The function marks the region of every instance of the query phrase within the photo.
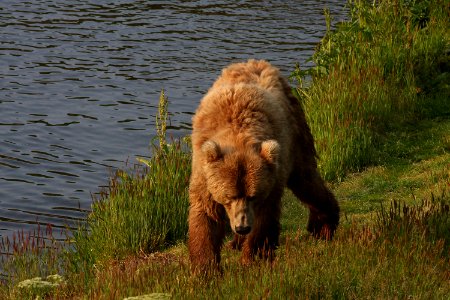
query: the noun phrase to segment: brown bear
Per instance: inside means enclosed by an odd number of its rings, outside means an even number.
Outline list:
[[[277,68],[265,61],[250,60],[245,63],[235,63],[224,69],[221,75],[203,98],[193,118],[192,144],[193,150],[192,171],[189,190],[190,205],[189,216],[189,232],[188,245],[191,263],[194,269],[206,270],[212,267],[219,268],[220,253],[228,221],[235,235],[232,246],[242,250],[242,263],[249,263],[257,256],[271,260],[278,244],[280,225],[281,198],[285,187],[291,189],[296,196],[309,207],[310,213],[307,228],[315,237],[331,239],[339,223],[339,205],[318,172],[313,138],[300,103],[293,95],[290,87]]]

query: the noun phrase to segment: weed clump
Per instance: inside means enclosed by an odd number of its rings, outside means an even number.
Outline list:
[[[376,224],[381,236],[385,239],[391,240],[408,237],[409,238],[413,237],[422,238],[431,243],[443,242],[443,254],[448,255],[450,243],[450,198],[445,190],[439,197],[435,197],[432,193],[431,198],[422,200],[419,206],[409,206],[398,201],[393,201],[388,209],[382,208],[377,214]]]
[[[153,146],[153,156],[149,159],[137,158],[145,167],[136,165],[131,175],[121,170],[117,171],[111,179],[107,190],[102,192],[99,198],[95,200],[85,226],[74,232],[74,239],[72,257],[74,272],[88,274],[94,266],[112,259],[121,259],[129,255],[141,253],[149,253],[164,249],[186,239],[187,229],[188,197],[188,188],[191,164],[188,140],[173,140],[171,144],[166,141],[167,99],[162,91],[160,99],[159,112],[157,119],[157,129],[159,144]]]
[[[17,287],[20,291],[19,293],[22,297],[26,297],[30,298],[32,297],[36,299],[40,299],[40,297],[44,297],[52,293],[64,283],[64,278],[57,274],[47,276],[47,278],[43,279],[40,277],[36,277],[31,279],[27,279],[18,283]]]

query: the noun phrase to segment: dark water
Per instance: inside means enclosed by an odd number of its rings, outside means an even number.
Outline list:
[[[279,67],[286,76],[293,70],[295,63],[305,64],[325,30],[323,8],[328,7],[337,20],[342,19],[344,1],[166,1],[102,1],[98,0],[44,1],[0,0],[0,236],[8,236],[17,229],[31,230],[38,223],[50,223],[57,227],[82,219],[91,204],[91,194],[99,191],[99,187],[107,184],[110,171],[125,165],[125,161],[136,163],[135,156],[149,156],[149,142],[155,134],[154,119],[160,89],[165,88],[170,101],[172,133],[177,136],[189,133],[191,117],[203,94],[219,74],[222,68],[230,63],[255,58],[267,59]]]

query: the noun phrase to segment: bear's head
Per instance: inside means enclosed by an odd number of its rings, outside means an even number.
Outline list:
[[[234,232],[243,235],[247,234],[251,231],[255,217],[255,211],[258,211],[258,206],[264,202],[273,188],[277,177],[276,172],[280,147],[276,140],[267,140],[251,147],[244,147],[240,149],[234,147],[224,146],[222,147],[217,143],[209,139],[202,145],[201,150],[205,157],[204,169],[208,191],[212,196],[213,200],[223,205],[229,218],[231,227]]]

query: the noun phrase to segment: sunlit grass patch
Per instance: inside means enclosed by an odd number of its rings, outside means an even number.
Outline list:
[[[437,111],[445,107],[450,108],[448,101],[448,87],[436,83],[433,89],[425,89],[433,82],[441,81],[441,77],[447,77],[449,36],[448,31],[449,23],[445,4],[441,1],[365,1],[349,1],[350,20],[340,23],[335,31],[330,30],[331,17],[326,14],[329,30],[312,58],[316,66],[308,70],[297,69],[292,75],[299,81],[297,92],[304,106],[320,158],[319,166],[324,176],[330,180],[342,180],[348,172],[359,171],[368,165],[376,163],[376,149],[380,144],[380,133],[403,120],[413,120],[421,115],[423,111]],[[305,74],[312,77],[311,84],[307,88],[303,85]],[[431,92],[440,94],[440,97],[423,96]],[[447,91],[447,96],[439,93]]]
[[[102,198],[95,202],[87,221],[88,227],[85,231],[81,231],[75,237],[77,248],[86,243],[86,251],[98,251],[98,257],[104,256],[109,258],[120,257],[124,255],[141,251],[150,252],[162,249],[180,240],[184,240],[187,230],[186,222],[188,205],[187,190],[190,172],[190,155],[182,150],[183,142],[175,142],[167,146],[167,149],[158,153],[149,160],[149,167],[145,169],[139,169],[132,175],[119,172],[112,178],[108,192]]]
[[[379,166],[369,167],[363,172],[352,174],[342,183],[332,185],[341,205],[344,214],[362,214],[358,218],[370,220],[373,216],[374,210],[378,208],[380,203],[396,199],[402,199],[409,204],[419,204],[421,200],[432,194],[438,195],[448,188],[450,183],[450,151],[445,149],[446,138],[450,129],[450,121],[438,118],[433,120],[424,120],[411,125],[403,124],[400,130],[385,133],[384,144],[377,151]],[[365,214],[372,214],[371,217]]]
[[[289,232],[285,234],[274,262],[270,264],[260,260],[249,266],[242,266],[239,262],[240,253],[227,248],[223,252],[223,276],[199,279],[189,272],[187,252],[183,250],[176,255],[169,252],[158,253],[144,257],[126,259],[102,273],[90,293],[93,298],[106,293],[115,297],[130,296],[152,293],[170,293],[174,298],[193,299],[229,298],[234,299],[272,298],[278,299],[319,298],[375,298],[379,299],[398,298],[441,299],[450,292],[448,268],[448,232],[442,229],[448,228],[450,215],[448,208],[450,201],[447,194],[443,194],[438,197],[429,198],[419,205],[410,206],[396,202],[382,210],[378,209],[374,222],[364,225],[344,220],[345,225],[338,230],[335,240],[331,242],[317,240],[304,233]]]

